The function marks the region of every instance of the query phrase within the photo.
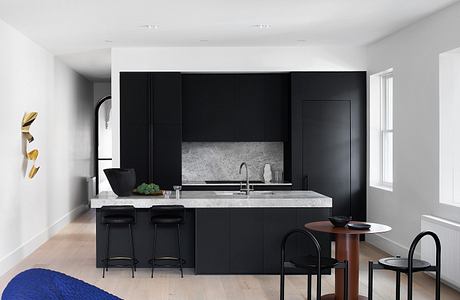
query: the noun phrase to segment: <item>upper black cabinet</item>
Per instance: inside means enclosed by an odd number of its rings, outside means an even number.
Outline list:
[[[182,134],[181,125],[182,119],[181,88],[181,73],[124,72],[120,72],[120,147],[121,167],[136,169],[137,183],[148,182],[155,182],[165,189],[171,189],[173,185],[181,184],[181,148]]]
[[[200,74],[186,74],[182,76],[183,125],[183,141],[232,141],[236,139],[237,127],[237,119],[235,118],[237,111],[236,106],[236,84],[234,75],[220,74],[222,75]]]
[[[188,74],[183,76],[183,141],[284,141],[288,133],[289,78],[289,74]]]

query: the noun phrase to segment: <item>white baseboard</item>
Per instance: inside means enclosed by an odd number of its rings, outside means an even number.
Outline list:
[[[81,214],[89,208],[86,204],[83,204],[69,212],[57,221],[46,229],[36,235],[11,252],[4,257],[0,259],[0,277],[4,274],[33,252],[54,235],[66,225],[68,224]]]
[[[409,248],[398,243],[383,236],[379,234],[369,234],[371,235],[366,235],[366,241],[372,245],[384,251],[393,256],[399,255],[403,257],[407,257],[409,250]],[[415,250],[414,257],[420,258],[420,251]]]

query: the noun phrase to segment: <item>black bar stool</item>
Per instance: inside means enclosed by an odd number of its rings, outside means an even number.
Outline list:
[[[184,206],[180,205],[161,205],[157,206],[151,206],[151,222],[154,226],[153,244],[152,259],[148,261],[152,266],[151,276],[153,279],[154,270],[155,266],[170,267],[180,267],[181,276],[183,279],[183,265],[186,261],[182,259],[181,250],[181,234],[180,225],[184,223],[185,215],[185,210]],[[178,257],[168,256],[156,257],[157,231],[158,225],[162,225],[171,226],[176,225],[177,231],[178,253]],[[172,262],[168,264],[158,263],[156,262],[167,261]]]
[[[425,231],[417,235],[410,247],[408,255],[408,258],[402,258],[398,256],[394,257],[382,258],[376,263],[369,260],[368,296],[368,300],[372,300],[373,292],[373,270],[383,269],[397,272],[396,273],[396,299],[400,300],[400,277],[402,272],[408,275],[408,300],[412,300],[413,280],[413,273],[424,271],[434,271],[436,274],[436,284],[435,299],[440,300],[441,277],[441,244],[437,235],[433,232],[429,231]],[[423,237],[429,235],[434,239],[436,246],[436,265],[432,266],[429,262],[413,258],[416,246]]]
[[[326,257],[321,257],[321,248],[319,243],[312,233],[303,229],[295,229],[286,234],[283,239],[281,246],[281,258],[280,293],[280,300],[284,300],[285,270],[287,268],[296,268],[306,270],[308,277],[308,284],[307,299],[311,300],[311,293],[312,275],[317,275],[317,280],[316,299],[321,299],[321,272],[325,270],[333,268],[340,269],[344,269],[344,300],[348,300],[348,261],[339,262],[338,260]],[[301,234],[305,237],[309,238],[315,246],[316,256],[310,255],[295,257],[286,262],[285,251],[287,240],[295,234]]]
[[[136,265],[138,261],[135,257],[133,234],[132,225],[136,224],[136,217],[135,208],[132,206],[103,206],[101,209],[101,223],[106,225],[106,253],[105,257],[102,261],[105,263],[105,267],[103,267],[103,273],[102,277],[105,278],[105,271],[108,271],[109,266],[110,262],[115,261],[131,261],[132,278],[134,278],[134,272],[136,269]],[[129,235],[131,246],[131,256],[116,256],[110,257],[109,255],[110,251],[109,247],[110,243],[110,230],[112,225],[119,226],[128,226],[129,230]],[[127,265],[112,265],[113,266],[123,267]]]

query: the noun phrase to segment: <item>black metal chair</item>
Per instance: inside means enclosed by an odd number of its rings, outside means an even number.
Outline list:
[[[326,257],[321,257],[321,248],[319,243],[312,233],[306,230],[300,229],[296,229],[287,233],[282,240],[281,251],[280,300],[284,300],[285,272],[286,268],[296,269],[301,269],[306,271],[308,278],[307,277],[308,282],[307,299],[311,300],[312,285],[312,275],[316,275],[317,277],[316,299],[321,299],[321,272],[331,268],[340,269],[344,269],[344,300],[348,300],[348,261],[339,262],[335,259]],[[310,255],[295,257],[286,262],[285,254],[286,244],[289,238],[296,234],[301,234],[311,240],[315,247],[316,256]]]
[[[185,217],[185,210],[184,206],[180,205],[161,205],[157,206],[151,206],[151,222],[154,226],[153,245],[152,258],[148,261],[152,265],[151,276],[153,279],[154,270],[155,266],[170,267],[180,267],[181,276],[183,279],[183,264],[185,264],[185,260],[182,258],[181,249],[181,232],[180,225],[184,223]],[[158,225],[163,225],[170,226],[175,225],[177,229],[178,257],[168,256],[156,257],[157,233],[157,229]],[[168,264],[160,263],[156,262],[167,261],[173,262]]]
[[[411,244],[407,258],[401,258],[400,256],[384,258],[380,259],[377,263],[369,260],[368,299],[372,300],[373,292],[373,270],[383,269],[397,272],[396,273],[396,299],[400,300],[400,281],[401,273],[407,274],[408,278],[408,300],[412,300],[413,290],[413,273],[418,272],[425,271],[436,272],[436,284],[435,299],[440,300],[441,277],[441,244],[437,235],[433,232],[429,231],[419,233]],[[427,235],[431,236],[434,240],[436,245],[436,265],[432,266],[429,262],[413,258],[416,247],[420,240]]]
[[[105,272],[108,271],[109,265],[121,267],[125,267],[127,265],[119,264],[109,264],[113,261],[131,261],[132,278],[134,278],[134,274],[138,261],[135,257],[134,241],[133,236],[133,231],[132,227],[136,222],[136,214],[134,206],[103,206],[101,209],[101,223],[106,225],[106,254],[104,259],[102,260],[104,264],[102,277],[105,278]],[[112,226],[128,226],[129,230],[129,235],[131,252],[131,256],[110,256],[110,230]]]

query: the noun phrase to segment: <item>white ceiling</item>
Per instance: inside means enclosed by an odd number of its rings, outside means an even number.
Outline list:
[[[87,77],[96,80],[110,77],[110,47],[181,46],[309,46],[314,45],[359,46],[366,45],[404,27],[425,16],[454,3],[459,0],[160,0],[0,0],[0,18],[58,56],[75,69]],[[148,24],[160,25],[158,29],[148,29],[140,26]],[[270,24],[271,28],[263,29],[252,26],[256,24]]]

